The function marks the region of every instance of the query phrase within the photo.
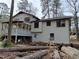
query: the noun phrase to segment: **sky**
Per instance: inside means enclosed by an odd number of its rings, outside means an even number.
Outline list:
[[[41,8],[40,2],[41,4],[40,0],[28,0],[28,2],[32,2],[34,6],[35,7],[39,10],[38,11],[36,14],[37,17],[40,18],[42,17]],[[18,13],[19,12],[17,7],[17,3],[21,0],[13,0],[15,1],[14,6],[14,15]],[[11,4],[11,0],[0,0],[0,3],[3,2],[7,4],[10,9]],[[63,1],[62,8],[63,9],[67,10],[68,9],[67,2],[66,4],[65,0],[61,0],[62,3]],[[68,12],[64,12],[64,15],[68,15],[66,16],[71,15],[73,15]]]
[[[35,8],[36,7],[38,10],[36,14],[37,17],[40,18],[42,17],[41,8],[40,2],[41,4],[40,0],[28,0],[28,2],[32,2]],[[18,12],[17,3],[21,0],[13,0],[15,1],[14,8],[14,15]],[[62,9],[63,9],[67,10],[68,8],[67,4],[65,0],[61,0],[62,3],[63,1],[62,5]],[[10,9],[11,4],[11,0],[0,0],[0,2],[3,2],[7,4]],[[72,14],[68,13],[70,12],[64,12],[64,15],[68,15],[67,16]]]
[[[41,9],[40,0],[28,0],[28,1],[33,3],[34,7],[36,7],[38,10],[36,14],[37,17],[40,18],[42,17]],[[21,0],[13,0],[15,1],[14,6],[14,15],[18,12],[17,3]],[[11,4],[11,0],[0,0],[0,3],[3,2],[7,4],[10,9]]]

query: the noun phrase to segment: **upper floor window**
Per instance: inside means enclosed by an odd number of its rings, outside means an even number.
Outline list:
[[[47,26],[51,26],[51,22],[47,22],[46,24]]]
[[[24,18],[25,22],[28,22],[30,19],[30,17],[26,17]]]
[[[39,28],[39,22],[35,22],[37,23],[34,23],[34,28]]]
[[[65,27],[65,20],[59,20],[55,23],[57,23],[57,27]]]

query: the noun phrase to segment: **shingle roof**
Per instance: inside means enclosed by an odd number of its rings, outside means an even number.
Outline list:
[[[52,21],[63,20],[69,20],[73,17],[68,16],[64,16],[62,17],[50,18],[44,19],[33,21],[31,22],[43,22]]]
[[[31,16],[37,19],[37,20],[41,20],[39,18],[31,14],[21,11],[19,12],[15,15],[14,14],[13,18],[20,14],[26,14]],[[3,23],[9,22],[9,20],[5,20],[7,21],[3,21]],[[15,21],[16,21],[16,20],[15,19]]]
[[[39,18],[31,14],[21,11],[19,12],[15,15],[12,17],[15,17],[20,14],[26,14],[31,16],[37,19],[37,20],[41,20]]]

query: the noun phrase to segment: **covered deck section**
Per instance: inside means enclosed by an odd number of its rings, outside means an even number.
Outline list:
[[[25,43],[33,41],[32,40],[31,36],[32,37],[30,30],[31,30],[31,26],[30,23],[29,23],[22,21],[13,21],[12,24],[12,33],[11,34],[12,38],[12,42],[15,43]],[[8,23],[10,22],[3,22],[2,25],[2,30],[3,38],[7,37],[5,38],[7,38],[8,32]]]

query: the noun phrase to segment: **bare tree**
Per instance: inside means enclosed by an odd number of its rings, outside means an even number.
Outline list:
[[[49,19],[50,17],[50,8],[51,0],[41,0],[42,11],[43,17],[41,18],[45,18],[47,15]]]
[[[0,15],[7,15],[9,12],[9,8],[6,3],[0,3]]]
[[[28,12],[28,1],[26,0],[21,0],[21,2],[20,0],[18,4],[17,2],[17,6],[19,10]]]
[[[9,14],[9,10],[10,10],[7,4],[5,3],[0,3],[0,22],[4,21],[6,19],[7,19],[7,17]],[[5,19],[4,19],[4,18],[5,18]]]
[[[17,6],[20,11],[23,11],[28,13],[33,14],[35,15],[37,11],[37,8],[32,5],[34,4],[30,3],[32,2],[28,3],[28,0],[21,0],[21,2],[20,0],[18,4],[17,2]]]
[[[77,40],[78,38],[79,40],[78,33],[78,15],[77,15],[79,12],[79,0],[67,0],[67,4],[68,3],[70,7],[70,11],[71,11],[74,17],[74,21],[76,29]]]
[[[61,13],[62,9],[61,11],[61,5],[60,0],[41,0],[42,12],[43,16],[44,14],[43,18],[47,17],[48,15],[48,19],[49,18],[53,17],[51,18],[56,17],[63,15],[63,11],[61,15]]]
[[[36,7],[35,8],[31,2],[30,2],[28,6],[28,13],[35,15],[36,15],[36,13],[38,10]]]
[[[52,7],[53,17],[57,17],[60,16],[61,12],[60,14],[61,10],[61,5],[60,0],[53,0],[52,3]]]

